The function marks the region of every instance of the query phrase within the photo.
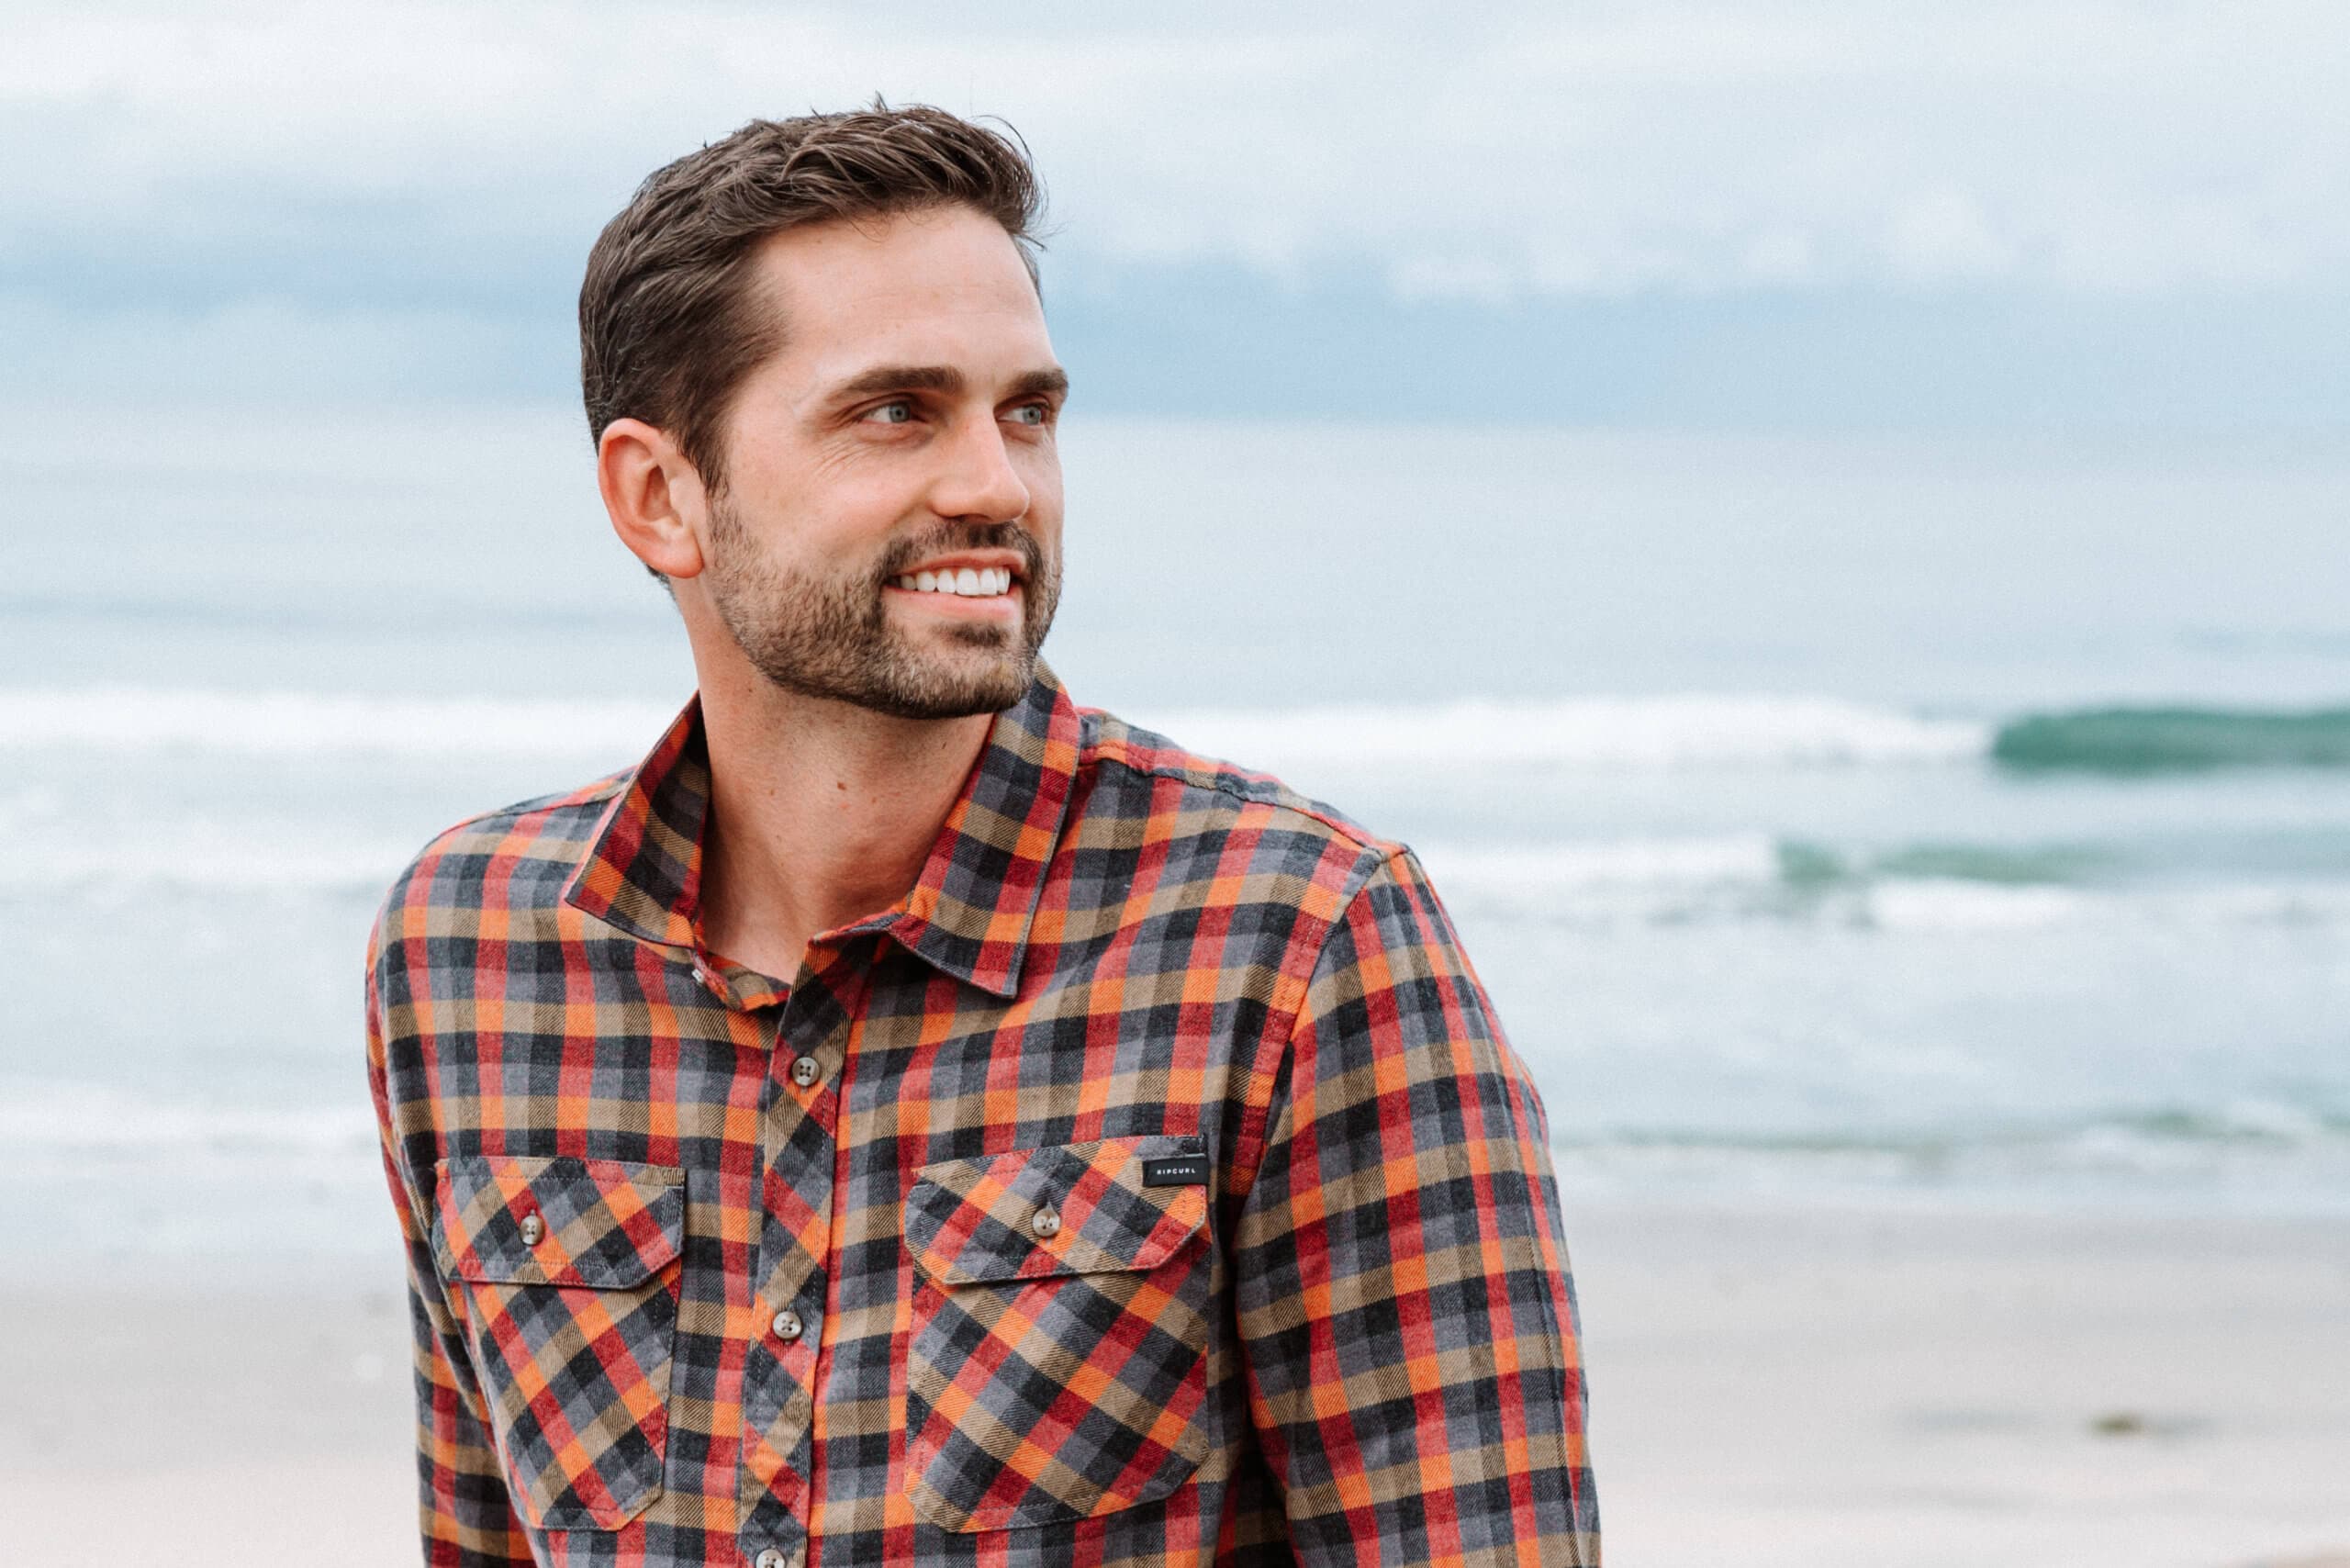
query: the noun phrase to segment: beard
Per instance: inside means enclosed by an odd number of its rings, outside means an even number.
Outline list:
[[[712,499],[712,551],[706,575],[711,600],[722,622],[755,666],[775,686],[797,695],[846,703],[905,720],[945,720],[1001,711],[1017,702],[1028,689],[1058,599],[1059,565],[1024,527],[1013,522],[949,522],[896,542],[869,571],[796,572],[769,558],[731,505]],[[950,622],[936,629],[946,648],[925,647],[890,620],[884,594],[888,581],[925,558],[966,549],[1005,549],[1019,553],[1022,618],[1017,627]]]

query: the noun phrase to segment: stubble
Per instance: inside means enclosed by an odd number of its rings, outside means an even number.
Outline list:
[[[801,696],[838,701],[910,720],[944,720],[1000,711],[1016,703],[1028,689],[1058,602],[1060,566],[1023,526],[1009,522],[949,522],[896,542],[869,572],[799,573],[770,559],[732,507],[718,499],[712,510],[712,558],[708,567],[710,599],[724,625],[755,667],[777,687]],[[927,647],[892,624],[884,600],[888,581],[923,560],[958,550],[1007,549],[1021,554],[1022,618],[1015,628],[965,622],[938,628],[947,650]]]

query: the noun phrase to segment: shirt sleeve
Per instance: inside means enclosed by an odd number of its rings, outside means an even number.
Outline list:
[[[1292,1549],[1300,1563],[1598,1564],[1598,1518],[1586,1451],[1579,1329],[1542,1108],[1416,859],[1400,850],[1375,868],[1328,934],[1301,1004],[1274,1092],[1263,1159],[1241,1208],[1233,1243],[1237,1317],[1260,1449],[1285,1496]]]
[[[507,1491],[487,1421],[484,1400],[466,1355],[462,1327],[442,1288],[431,1245],[429,1200],[404,1160],[390,1088],[378,971],[377,938],[370,942],[366,991],[368,1070],[387,1177],[406,1253],[417,1403],[420,1527],[427,1568],[528,1568],[535,1560]]]

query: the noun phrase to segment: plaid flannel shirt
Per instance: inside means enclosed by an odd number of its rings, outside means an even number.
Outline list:
[[[817,936],[789,986],[705,949],[695,913],[709,764],[693,703],[632,773],[469,821],[428,846],[390,892],[370,946],[368,1058],[392,1193],[409,1256],[425,1552],[430,1563],[755,1564],[1597,1563],[1575,1313],[1541,1108],[1415,857],[1284,788],[1072,704],[1048,671],[998,720],[911,893],[898,907]]]

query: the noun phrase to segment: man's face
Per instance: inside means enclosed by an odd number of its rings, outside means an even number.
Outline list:
[[[764,242],[758,259],[760,297],[782,314],[784,345],[744,381],[724,421],[723,492],[713,495],[703,587],[718,617],[754,666],[778,688],[913,719],[946,719],[1003,710],[1026,690],[1058,596],[1062,496],[1056,432],[1065,383],[1050,346],[1037,295],[1013,241],[997,223],[970,208],[950,207],[857,224],[828,223],[790,230]]]

